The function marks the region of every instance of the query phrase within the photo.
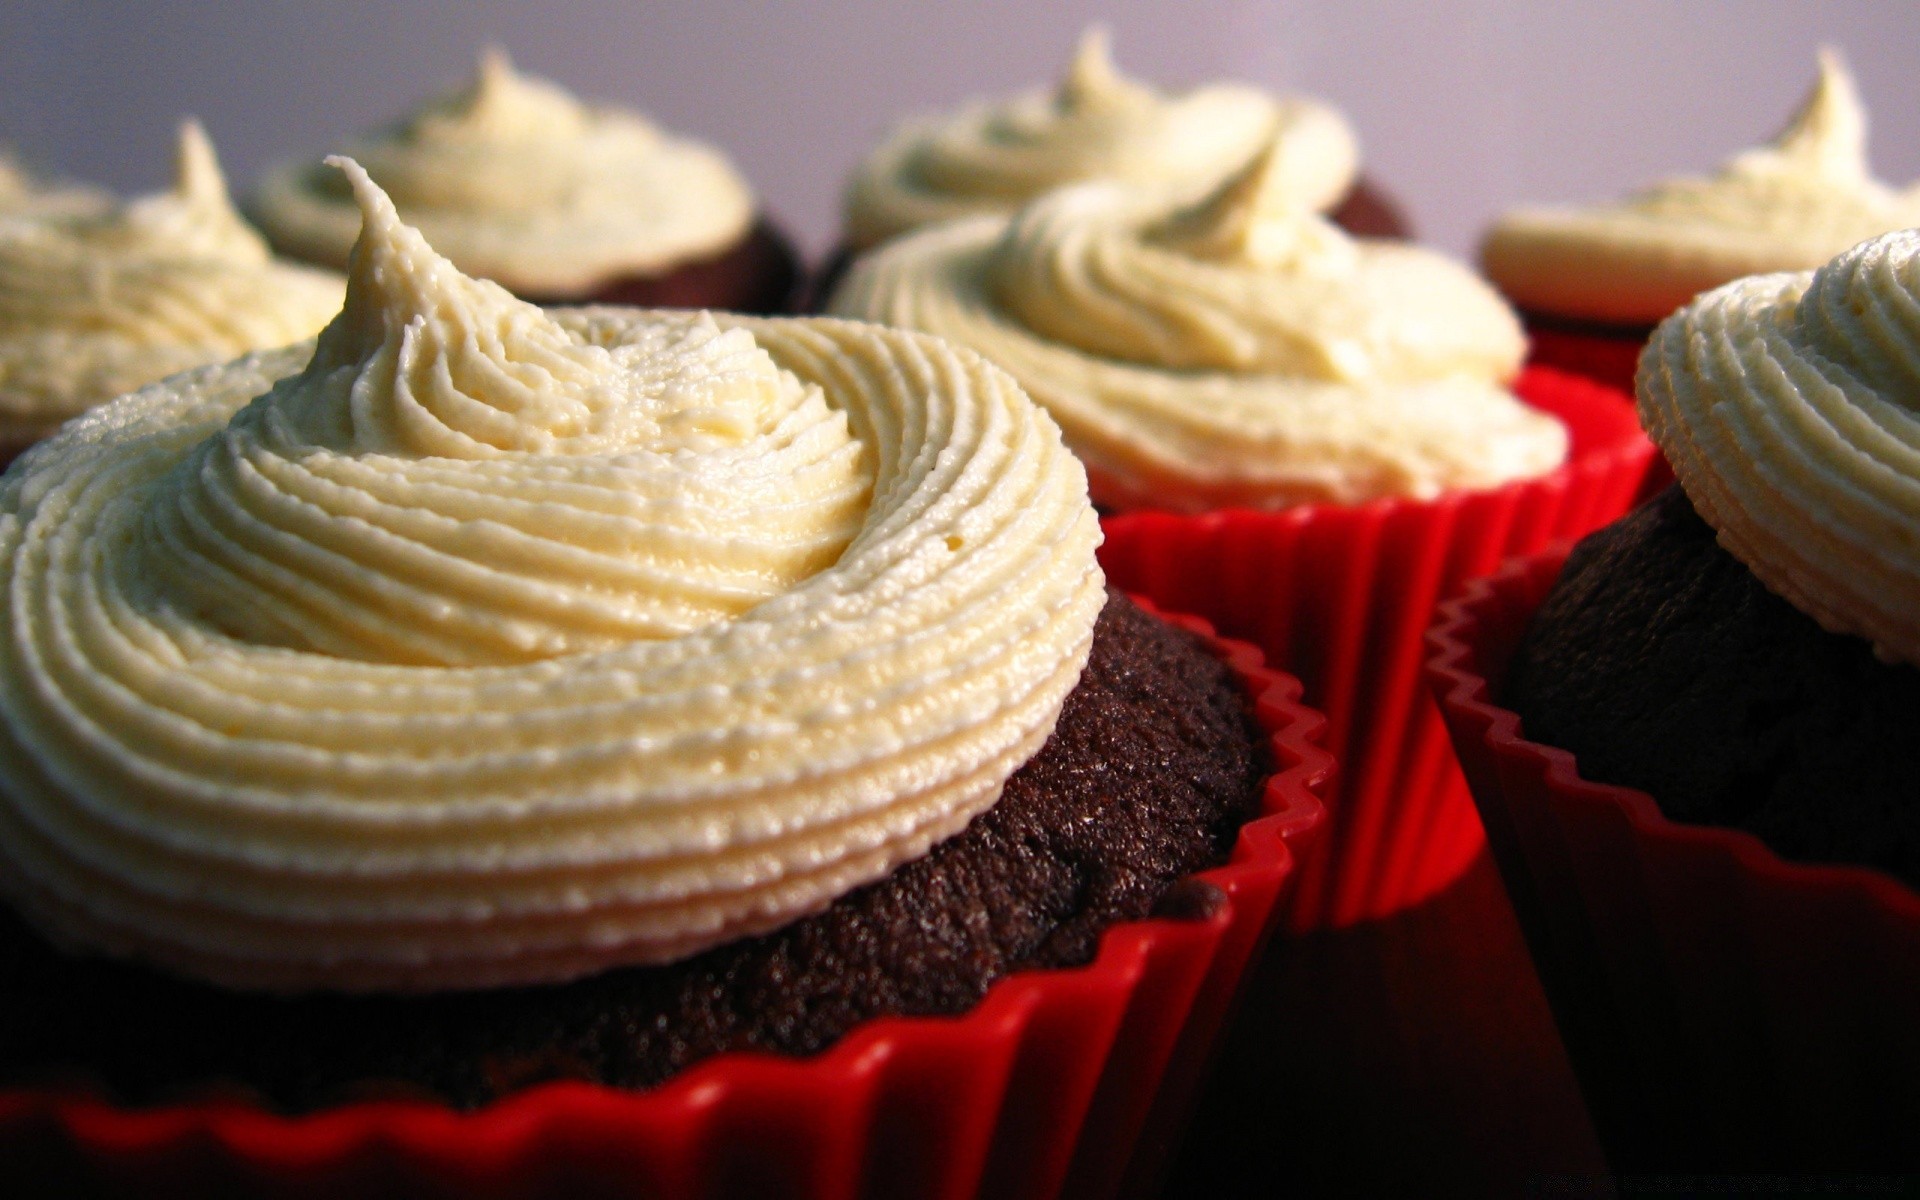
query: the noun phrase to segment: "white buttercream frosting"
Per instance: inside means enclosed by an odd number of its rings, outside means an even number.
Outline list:
[[[354,140],[346,148],[392,197],[402,216],[464,272],[497,281],[518,294],[560,298],[583,295],[621,277],[655,275],[725,251],[746,236],[754,217],[754,198],[745,181],[717,149],[665,132],[635,112],[584,104],[553,83],[516,72],[503,54],[492,50],[482,57],[475,80],[385,129]],[[293,256],[343,267],[360,229],[359,211],[337,173],[318,163],[295,163],[269,172],[256,198],[255,213],[275,245]]]
[[[1481,251],[1490,278],[1521,306],[1565,317],[1651,325],[1701,292],[1750,274],[1815,268],[1861,239],[1920,222],[1920,192],[1890,188],[1872,177],[1866,158],[1866,117],[1853,80],[1837,53],[1822,51],[1816,83],[1798,111],[1770,144],[1738,154],[1714,175],[1663,182],[1618,203],[1588,208],[1525,208],[1505,215],[1490,231]]]
[[[110,207],[111,198],[100,190],[76,184],[40,178],[23,166],[4,148],[0,148],[0,217],[39,216],[53,213],[98,212]]]
[[[311,337],[338,309],[345,284],[338,276],[273,260],[263,240],[235,213],[210,145],[198,125],[189,121],[181,130],[172,190],[124,204],[90,205],[0,216],[0,421],[9,442],[38,438],[75,413],[175,372]]]
[[[376,184],[343,160],[366,218],[343,310],[317,341],[182,375],[97,410],[36,450],[0,483],[0,581],[8,615],[0,673],[0,890],[53,937],[243,988],[432,989],[560,980],[621,964],[664,961],[789,922],[920,854],[996,800],[1005,779],[1043,744],[1084,665],[1104,591],[1084,474],[1053,426],[1006,374],[936,338],[829,319],[776,321],[600,308],[540,310],[460,273],[400,220]]]
[[[1517,319],[1485,283],[1445,257],[1405,244],[1357,241],[1298,203],[1278,145],[1199,203],[1178,208],[1112,183],[1063,189],[1033,202],[1013,219],[977,218],[911,234],[861,259],[829,306],[834,312],[932,332],[972,347],[1006,368],[1052,413],[1088,469],[1095,498],[1110,505],[1195,511],[1228,506],[1275,508],[1315,501],[1354,503],[1381,496],[1424,497],[1545,472],[1565,458],[1566,434],[1558,422],[1525,406],[1506,389],[1525,351]]]
[[[1846,252],[1816,271],[1751,277],[1710,292],[1659,326],[1642,358],[1637,390],[1643,423],[1667,456],[1698,513],[1718,531],[1719,541],[1768,587],[1833,632],[1863,637],[1882,657],[1920,666],[1920,229],[1881,235]]]
[[[1105,29],[1089,28],[1056,90],[973,104],[954,114],[912,121],[898,128],[860,165],[849,186],[846,207],[847,239],[855,247],[867,247],[912,228],[968,216],[1007,215],[1044,191],[1069,184],[1105,179],[1165,191],[1184,201],[1205,193],[1278,137],[1285,185],[1304,207],[1328,210],[1349,192],[1357,170],[1358,146],[1350,126],[1335,109],[1304,98],[1277,98],[1249,86],[1221,84],[1168,94],[1122,75],[1113,65]]]

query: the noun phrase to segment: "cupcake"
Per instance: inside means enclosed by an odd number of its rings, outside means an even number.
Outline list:
[[[1615,203],[1590,207],[1523,208],[1504,215],[1487,234],[1481,250],[1483,268],[1526,318],[1535,361],[1586,374],[1631,393],[1636,359],[1655,324],[1702,292],[1755,273],[1813,269],[1860,240],[1920,222],[1920,195],[1890,188],[1872,177],[1866,157],[1866,117],[1852,77],[1835,51],[1820,54],[1818,80],[1798,111],[1769,145],[1739,153],[1712,176],[1665,181]]]
[[[1920,763],[1907,732],[1920,717],[1920,559],[1913,519],[1920,510],[1919,231],[1872,238],[1815,271],[1754,276],[1707,293],[1658,327],[1642,360],[1640,415],[1679,477],[1673,489],[1565,554],[1527,562],[1453,612],[1439,674],[1463,754],[1476,759],[1481,806],[1504,833],[1503,873],[1531,908],[1528,925],[1574,1055],[1628,1162],[1781,1170],[1904,1170],[1920,1159],[1920,1040],[1911,1017],[1920,999]]]
[[[603,303],[783,312],[799,279],[797,260],[788,239],[758,212],[748,183],[717,149],[664,131],[634,111],[584,104],[552,83],[516,72],[502,51],[488,50],[471,82],[385,128],[351,140],[346,148],[393,198],[401,214],[465,272],[495,281],[522,299],[541,304]],[[359,212],[339,173],[318,162],[298,162],[268,172],[254,199],[251,212],[280,253],[324,266],[344,269],[360,227]]]
[[[1466,796],[1447,771],[1443,736],[1416,688],[1414,651],[1436,584],[1518,542],[1584,529],[1623,510],[1648,451],[1628,411],[1591,388],[1546,373],[1512,384],[1525,349],[1517,319],[1486,284],[1440,255],[1402,243],[1355,240],[1298,202],[1283,141],[1197,202],[1176,203],[1109,182],[1062,189],[1035,200],[1010,219],[987,216],[950,222],[896,239],[856,263],[829,311],[934,333],[975,349],[1009,370],[1052,416],[1087,469],[1093,499],[1111,509],[1105,565],[1126,586],[1258,641],[1328,708],[1342,773],[1325,859],[1309,863],[1294,894],[1296,926],[1382,915],[1428,894],[1465,868],[1479,842]]]
[[[344,286],[339,276],[277,261],[234,209],[211,147],[199,125],[190,121],[180,129],[173,190],[127,203],[99,202],[65,193],[18,210],[0,208],[0,461],[8,460],[76,414],[170,374],[311,337],[338,310]]]
[[[1114,67],[1107,30],[1097,25],[1086,30],[1065,75],[1052,93],[1034,92],[970,105],[955,113],[909,121],[893,131],[858,167],[846,190],[844,242],[817,289],[824,300],[853,255],[911,230],[966,216],[1009,216],[1039,194],[1068,185],[1105,179],[1190,201],[1242,167],[1270,143],[1280,143],[1284,183],[1302,206],[1333,214],[1333,219],[1362,236],[1407,237],[1410,231],[1399,206],[1358,176],[1358,145],[1351,127],[1337,110],[1307,97],[1278,97],[1252,86],[1222,83],[1170,94],[1123,75]]]
[[[560,1178],[704,1195],[779,1185],[800,1195],[944,1191],[1110,1178],[1150,1114],[1163,1074],[1189,1075],[1258,937],[1289,863],[1286,842],[1314,823],[1312,722],[1250,656],[1149,616],[1105,587],[1084,475],[1047,419],[1004,373],[933,338],[857,324],[528,305],[435,254],[358,165],[337,159],[365,216],[342,310],[316,340],[171,378],[81,420],[0,482],[0,584],[18,605],[0,654],[0,888],[15,915],[0,934],[0,1150],[52,1125],[97,1169],[195,1188],[240,1178],[498,1193]],[[106,1094],[82,1100],[35,1081],[77,1075]],[[170,1134],[129,1153],[156,1118]]]

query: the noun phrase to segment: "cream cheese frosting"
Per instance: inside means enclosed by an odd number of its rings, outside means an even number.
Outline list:
[[[1521,209],[1503,216],[1490,231],[1481,250],[1486,273],[1518,304],[1553,315],[1621,324],[1653,324],[1704,291],[1746,275],[1812,269],[1863,239],[1920,222],[1920,192],[1891,188],[1872,177],[1866,157],[1866,116],[1853,80],[1840,56],[1828,49],[1820,55],[1818,79],[1800,108],[1772,143],[1737,155],[1712,176],[1665,181],[1618,203],[1587,208],[1551,207]]]
[[[1660,325],[1642,357],[1638,385],[1640,415],[1700,515],[1717,530],[1719,542],[1767,586],[1832,632],[1865,638],[1883,659],[1920,666],[1920,230],[1905,230],[1863,242],[1815,271],[1750,277],[1710,292]]]
[[[1546,472],[1564,460],[1567,436],[1559,422],[1522,404],[1503,385],[1517,373],[1525,346],[1516,318],[1485,283],[1445,257],[1401,243],[1357,241],[1298,203],[1278,144],[1197,204],[1176,208],[1116,184],[1091,184],[1057,191],[1032,203],[1011,220],[978,217],[908,235],[861,259],[828,306],[833,312],[931,332],[972,347],[1011,371],[1056,420],[1087,468],[1094,497],[1107,505],[1197,511],[1230,506],[1274,508],[1319,501],[1355,503],[1383,496],[1425,497]]]
[[[540,310],[460,273],[405,224],[366,172],[339,159],[365,217],[343,309],[317,340],[178,376],[92,412],[31,453],[0,484],[0,581],[8,615],[0,663],[0,890],[52,937],[245,989],[421,990],[556,981],[622,964],[664,961],[789,922],[922,853],[995,801],[1006,778],[1044,743],[1085,663],[1104,592],[1084,474],[1047,418],[1003,371],[929,336],[828,319],[774,321],[606,308]]]
[[[106,194],[96,189],[70,183],[49,181],[37,177],[25,168],[6,149],[0,149],[0,217],[19,216],[38,216],[56,213],[99,212],[110,206],[111,200]]]
[[[719,151],[699,142],[667,134],[636,112],[584,104],[554,84],[516,72],[502,52],[485,53],[474,81],[387,128],[354,140],[347,149],[391,196],[404,218],[464,272],[494,280],[518,294],[559,298],[584,295],[620,277],[654,275],[721,253],[745,237],[754,220],[754,199],[745,181]],[[254,213],[277,247],[298,258],[343,267],[360,230],[360,212],[338,173],[318,163],[295,163],[268,172],[256,197]]]
[[[1355,136],[1343,116],[1327,106],[1303,98],[1277,98],[1253,87],[1221,84],[1170,95],[1127,77],[1115,68],[1104,28],[1089,28],[1057,89],[972,105],[955,114],[912,121],[895,130],[855,171],[846,200],[846,233],[850,245],[862,249],[913,228],[966,216],[1011,214],[1026,201],[1061,185],[1104,179],[1173,192],[1178,199],[1191,200],[1237,170],[1278,136],[1285,184],[1304,206],[1323,211],[1337,205],[1353,184],[1359,156]]]
[[[273,260],[265,244],[233,208],[211,147],[199,125],[189,121],[180,131],[172,190],[120,205],[69,207],[23,214],[0,213],[0,421],[8,441],[35,440],[75,413],[178,371],[309,338],[338,310],[345,283],[338,276]]]

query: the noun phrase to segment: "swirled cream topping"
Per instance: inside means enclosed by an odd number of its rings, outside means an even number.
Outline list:
[[[41,179],[23,167],[4,148],[0,148],[0,217],[41,216],[64,212],[99,212],[109,207],[111,200],[103,193],[90,187]]]
[[[265,245],[233,208],[211,147],[199,125],[189,122],[180,130],[173,190],[125,204],[56,209],[23,216],[0,214],[0,418],[9,441],[37,438],[77,412],[176,372],[310,337],[338,310],[344,286],[339,276],[274,261]]]
[[[1011,378],[971,354],[922,335],[833,320],[776,321],[593,308],[545,312],[460,273],[405,225],[365,172],[340,159],[366,215],[343,310],[317,340],[177,377],[96,410],[41,447],[0,482],[0,580],[8,612],[0,672],[0,889],[52,937],[243,988],[433,989],[559,980],[622,964],[667,960],[792,921],[956,833],[1047,738],[1084,665],[1104,591],[1083,471]]]
[[[849,186],[846,204],[847,239],[854,247],[866,247],[923,225],[974,215],[1010,215],[1025,202],[1054,187],[1096,180],[1110,180],[1165,191],[1187,201],[1212,188],[1277,138],[1281,148],[1276,169],[1299,204],[1319,211],[1333,207],[1352,187],[1359,153],[1352,129],[1336,110],[1303,98],[1278,99],[1250,86],[1216,85],[1176,94],[1166,94],[1119,74],[1112,61],[1105,29],[1088,29],[1062,82],[1051,94],[1035,93],[973,105],[951,116],[913,121],[894,131],[859,167]]]
[[[1503,216],[1482,246],[1483,268],[1508,296],[1524,307],[1566,317],[1630,324],[1657,322],[1701,292],[1745,275],[1815,268],[1851,245],[1886,231],[1920,223],[1920,191],[1892,189],[1872,178],[1866,158],[1866,116],[1851,76],[1837,53],[1822,51],[1817,82],[1801,107],[1770,145],[1740,153],[1713,176],[1666,181],[1611,206],[1523,209]]]
[[[1525,346],[1515,317],[1485,283],[1441,256],[1405,244],[1357,241],[1297,203],[1277,147],[1194,206],[1171,208],[1116,184],[1091,184],[1051,193],[1007,220],[976,218],[908,235],[860,260],[829,306],[834,312],[932,332],[972,347],[1011,371],[1056,420],[1087,468],[1095,499],[1113,506],[1195,511],[1231,506],[1274,508],[1315,501],[1354,503],[1381,496],[1426,497],[1548,471],[1565,457],[1566,437],[1558,422],[1523,405],[1502,385],[1517,372]]]
[[[517,73],[502,52],[488,51],[473,82],[385,129],[352,141],[347,150],[390,195],[404,218],[464,272],[497,281],[519,295],[561,298],[584,295],[619,277],[656,274],[722,252],[746,236],[755,215],[750,188],[723,155],[705,144],[667,134],[635,112],[586,105],[550,82]],[[254,212],[278,249],[309,261],[343,267],[360,229],[360,212],[338,173],[317,162],[285,165],[265,176]]]
[[[1659,326],[1641,360],[1638,389],[1641,420],[1669,460],[1698,513],[1718,531],[1718,540],[1766,585],[1832,632],[1865,637],[1882,658],[1920,666],[1920,229],[1878,236],[1849,250],[1816,271],[1749,277],[1704,295]]]

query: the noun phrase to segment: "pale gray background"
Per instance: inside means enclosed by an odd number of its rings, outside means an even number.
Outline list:
[[[164,180],[174,122],[186,112],[203,117],[238,188],[273,158],[324,152],[346,133],[387,119],[469,73],[477,47],[489,40],[585,96],[626,102],[730,150],[772,209],[816,252],[833,238],[844,172],[898,115],[1055,79],[1086,21],[1108,22],[1122,68],[1167,85],[1233,77],[1316,94],[1342,106],[1360,132],[1367,168],[1408,204],[1425,239],[1463,253],[1495,212],[1514,201],[1599,198],[1668,173],[1703,169],[1774,131],[1812,81],[1814,47],[1830,41],[1850,56],[1873,118],[1873,158],[1883,178],[1903,182],[1920,174],[1920,5],[1854,2],[1640,2],[1582,5],[1495,0],[1234,0],[1211,3],[1085,3],[838,0],[815,4],[547,0],[543,3],[205,0],[139,4],[0,0],[0,135],[42,165],[124,189],[150,189]]]

